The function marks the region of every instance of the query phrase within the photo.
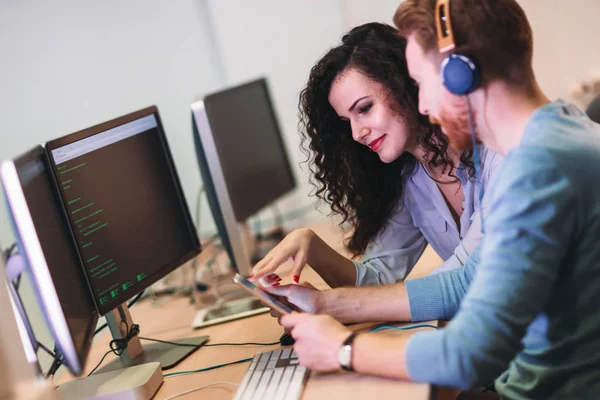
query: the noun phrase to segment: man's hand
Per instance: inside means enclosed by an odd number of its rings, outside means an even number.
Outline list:
[[[275,296],[282,300],[298,311],[313,314],[321,312],[325,302],[325,293],[318,290],[308,284],[303,284],[301,285],[288,285],[272,287],[262,289],[270,294]],[[271,315],[278,318],[280,315],[272,312]]]
[[[332,371],[340,369],[338,358],[338,353],[341,346],[344,341],[351,333],[351,331],[331,317],[326,315],[312,315],[304,313],[300,314],[295,312],[280,318],[280,322],[287,330],[291,330],[291,334],[295,341],[294,349],[298,355],[299,363],[304,366],[312,370],[321,371]]]

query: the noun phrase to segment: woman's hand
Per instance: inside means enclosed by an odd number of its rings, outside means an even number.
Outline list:
[[[310,250],[311,244],[316,235],[311,229],[296,229],[289,234],[259,262],[256,265],[253,269],[253,274],[248,278],[253,281],[258,280],[266,276],[273,275],[276,270],[283,264],[289,260],[294,263],[292,271],[292,279],[295,283],[299,282],[301,272],[307,263],[308,257]]]

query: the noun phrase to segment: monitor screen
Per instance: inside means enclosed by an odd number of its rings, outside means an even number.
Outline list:
[[[54,174],[96,305],[101,314],[105,314],[198,254],[200,246],[181,188],[156,107],[148,108],[48,143],[47,148]]]
[[[61,337],[61,326],[54,328],[56,324],[62,323],[62,318],[50,307],[46,308],[45,316],[65,357],[65,363],[76,375],[80,373],[85,363],[93,338],[98,316],[88,289],[75,246],[47,164],[44,149],[39,146],[13,161],[14,169],[3,167],[3,184],[9,203],[11,216],[21,252],[41,250],[41,257],[36,258],[33,254],[26,254],[26,258],[30,264],[45,260],[45,265],[30,265],[28,269],[38,293],[38,300],[51,303],[48,293],[56,296],[71,338]],[[10,171],[16,171],[20,188],[11,183]],[[72,353],[67,347],[71,347],[71,342],[77,359],[71,359]],[[20,207],[19,202],[24,199],[24,203]],[[48,271],[51,282],[47,279]],[[20,190],[23,196],[18,195]],[[34,230],[30,229],[32,223]],[[32,239],[36,242],[33,246]]]
[[[290,163],[284,148],[280,130],[265,79],[261,79],[210,95],[205,98],[204,104],[236,220],[241,223],[294,188],[295,182]]]

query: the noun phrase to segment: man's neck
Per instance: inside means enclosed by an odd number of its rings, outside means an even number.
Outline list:
[[[519,146],[528,123],[532,115],[537,109],[550,102],[537,85],[529,90],[519,90],[499,82],[491,82],[486,88],[483,94],[483,98],[485,113],[477,124],[485,129],[485,134],[480,135],[488,147],[504,156],[505,156],[513,149]]]

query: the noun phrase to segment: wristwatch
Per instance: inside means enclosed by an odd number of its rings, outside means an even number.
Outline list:
[[[353,342],[356,337],[358,333],[354,331],[343,343],[338,352],[338,361],[342,369],[349,371],[354,371],[352,363],[352,353],[353,347],[352,349]]]

